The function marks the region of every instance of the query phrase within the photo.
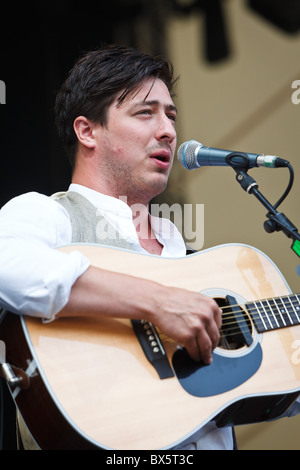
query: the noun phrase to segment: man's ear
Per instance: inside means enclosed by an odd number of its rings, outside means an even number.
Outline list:
[[[77,137],[78,141],[84,146],[90,149],[94,148],[96,144],[93,133],[94,125],[92,121],[83,116],[78,116],[75,120],[73,124],[73,127]]]

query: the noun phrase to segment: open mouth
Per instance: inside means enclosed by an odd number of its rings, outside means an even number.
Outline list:
[[[153,158],[159,160],[159,161],[168,163],[169,162],[169,158],[166,156],[160,155],[158,155],[151,158]]]
[[[161,150],[154,153],[150,156],[153,161],[162,168],[168,168],[170,163],[171,158],[170,156],[170,152],[162,150]]]
[[[151,160],[154,161],[157,166],[163,170],[167,170],[169,168],[170,164],[170,159],[168,156],[162,155],[151,156]]]

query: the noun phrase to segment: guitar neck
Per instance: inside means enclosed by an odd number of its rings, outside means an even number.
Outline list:
[[[268,331],[300,324],[300,294],[293,294],[291,295],[268,299],[250,302],[245,305],[253,321],[258,332],[261,333]]]

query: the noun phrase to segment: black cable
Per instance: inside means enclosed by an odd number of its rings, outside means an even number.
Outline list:
[[[294,180],[294,172],[293,168],[289,162],[286,162],[286,167],[288,167],[290,174],[289,184],[288,185],[284,193],[276,203],[274,206],[275,209],[279,208],[278,207],[288,195],[292,187]]]

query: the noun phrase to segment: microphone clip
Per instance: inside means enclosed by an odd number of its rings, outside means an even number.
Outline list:
[[[230,166],[235,170],[243,170],[247,171],[248,169],[253,168],[253,164],[250,161],[249,157],[246,153],[240,152],[231,152],[231,153],[227,155],[225,159],[226,163]]]
[[[247,172],[242,170],[238,171],[236,170],[237,173],[236,178],[239,183],[244,190],[249,194],[255,189],[253,188],[258,188],[258,184],[257,183]]]

